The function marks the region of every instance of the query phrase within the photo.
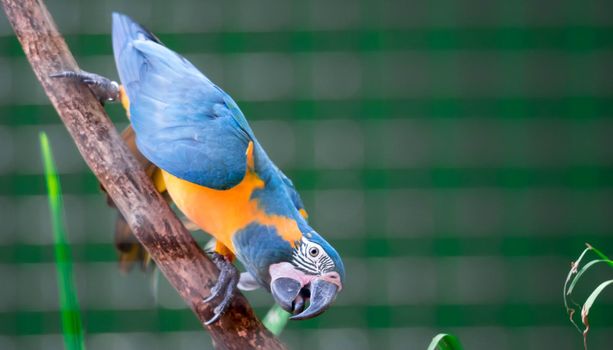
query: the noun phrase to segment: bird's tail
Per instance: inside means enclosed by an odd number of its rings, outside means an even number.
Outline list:
[[[113,13],[112,20],[112,31],[113,49],[117,68],[122,84],[121,92],[122,96],[122,103],[129,117],[129,106],[130,94],[138,85],[141,68],[144,62],[144,57],[133,46],[134,40],[151,41],[161,44],[158,38],[152,33],[126,15],[118,13]],[[126,272],[132,269],[137,263],[144,271],[152,269],[153,264],[148,253],[135,237],[121,213],[117,209],[114,238],[119,257],[119,265],[121,270]],[[136,145],[136,136],[131,125],[122,132],[122,137],[131,152],[147,175],[152,179],[161,178],[159,169],[140,153]],[[112,207],[116,208],[111,198],[107,196],[107,203]]]
[[[129,95],[132,85],[137,85],[140,78],[141,68],[145,59],[143,55],[134,47],[133,43],[135,40],[150,41],[163,45],[157,37],[151,32],[126,15],[118,13],[113,13],[112,20],[112,36],[114,56],[120,79]]]
[[[176,69],[182,72],[187,68],[192,69],[191,73],[195,72],[200,74],[190,63],[175,53],[165,48],[158,38],[148,30],[127,16],[119,13],[114,13],[112,30],[113,48],[117,69],[122,83],[121,92],[121,101],[130,119],[130,102],[134,101],[141,87],[141,80],[147,77],[156,66],[155,60],[159,60],[159,56],[163,56],[165,62],[176,62]],[[137,262],[145,269],[152,265],[149,255],[132,233],[125,220],[118,211],[115,235],[115,241],[120,257],[120,268],[125,271],[130,270]],[[170,196],[166,192],[160,169],[142,155],[136,145],[136,137],[132,124],[123,131],[122,136],[128,147],[143,169],[156,185],[156,189],[165,196],[167,201],[171,202]],[[189,223],[184,222],[190,231],[198,229]],[[109,205],[114,206],[112,200],[108,198]],[[136,115],[130,120],[134,124]],[[157,67],[164,66],[158,64]]]

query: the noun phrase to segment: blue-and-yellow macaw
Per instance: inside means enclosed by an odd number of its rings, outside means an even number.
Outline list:
[[[314,317],[325,311],[342,288],[345,274],[343,264],[337,251],[309,225],[301,199],[291,181],[270,159],[258,141],[243,114],[233,99],[182,56],[165,47],[153,34],[127,16],[115,13],[113,17],[113,51],[122,86],[96,74],[84,72],[62,72],[55,76],[76,78],[87,84],[101,100],[120,99],[127,108],[138,149],[145,159],[161,170],[150,172],[158,189],[166,191],[179,209],[200,228],[217,239],[214,260],[221,270],[220,276],[207,301],[221,299],[209,323],[218,319],[228,305],[237,285],[245,289],[263,286],[269,290],[278,304],[293,315],[291,319],[305,319]],[[239,277],[232,263],[235,256],[248,271]]]

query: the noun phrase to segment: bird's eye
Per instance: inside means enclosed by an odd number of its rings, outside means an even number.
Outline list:
[[[316,257],[319,253],[319,249],[315,247],[311,247],[309,250],[309,254],[313,257]]]

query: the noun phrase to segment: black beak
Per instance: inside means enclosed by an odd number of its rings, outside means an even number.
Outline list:
[[[338,291],[338,286],[332,283],[322,280],[314,280],[308,285],[302,288],[299,281],[285,277],[274,280],[271,284],[271,293],[278,304],[286,311],[294,315],[289,318],[293,320],[300,320],[309,319],[318,316],[326,310],[334,300]],[[306,301],[310,299],[310,305],[305,309]]]
[[[317,316],[324,312],[329,307],[336,297],[338,286],[324,280],[313,280],[310,285],[310,304],[304,311],[295,309],[294,311],[301,312],[289,318],[293,320],[300,320],[309,319]],[[302,308],[304,307],[304,303],[302,303]]]
[[[271,284],[271,292],[276,302],[286,311],[293,314],[295,311],[297,304],[300,304],[296,299],[298,298],[301,290],[301,284],[299,281],[286,277],[275,279]],[[301,297],[301,303],[302,305],[300,307],[304,308],[304,301]]]

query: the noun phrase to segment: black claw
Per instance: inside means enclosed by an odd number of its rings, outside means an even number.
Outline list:
[[[211,289],[211,294],[203,301],[206,303],[211,301],[219,296],[222,291],[228,284],[229,280],[231,276],[228,272],[226,266],[227,260],[222,256],[214,252],[212,258],[213,261],[220,271],[220,274],[216,283]],[[234,269],[233,265],[230,267]]]
[[[214,316],[212,318],[205,322],[205,326],[206,324],[207,326],[212,324],[219,320],[221,317],[222,313],[214,313]]]
[[[221,286],[222,286],[218,281],[211,289],[211,294],[206,298],[202,300],[204,301],[202,302],[207,303],[211,301],[216,298],[220,294]]]
[[[205,322],[205,325],[209,325],[217,321],[224,313],[230,304],[236,290],[239,279],[239,275],[238,271],[230,261],[220,254],[213,253],[212,259],[215,264],[220,270],[220,274],[216,283],[211,289],[211,293],[203,302],[208,303],[222,295],[224,296],[217,306],[213,310],[214,314],[212,318]]]
[[[55,78],[65,78],[77,80],[87,85],[99,101],[103,104],[108,101],[116,101],[119,97],[119,85],[115,82],[107,78],[97,74],[84,71],[77,72],[71,71],[61,71],[56,73],[51,74],[50,77]]]

